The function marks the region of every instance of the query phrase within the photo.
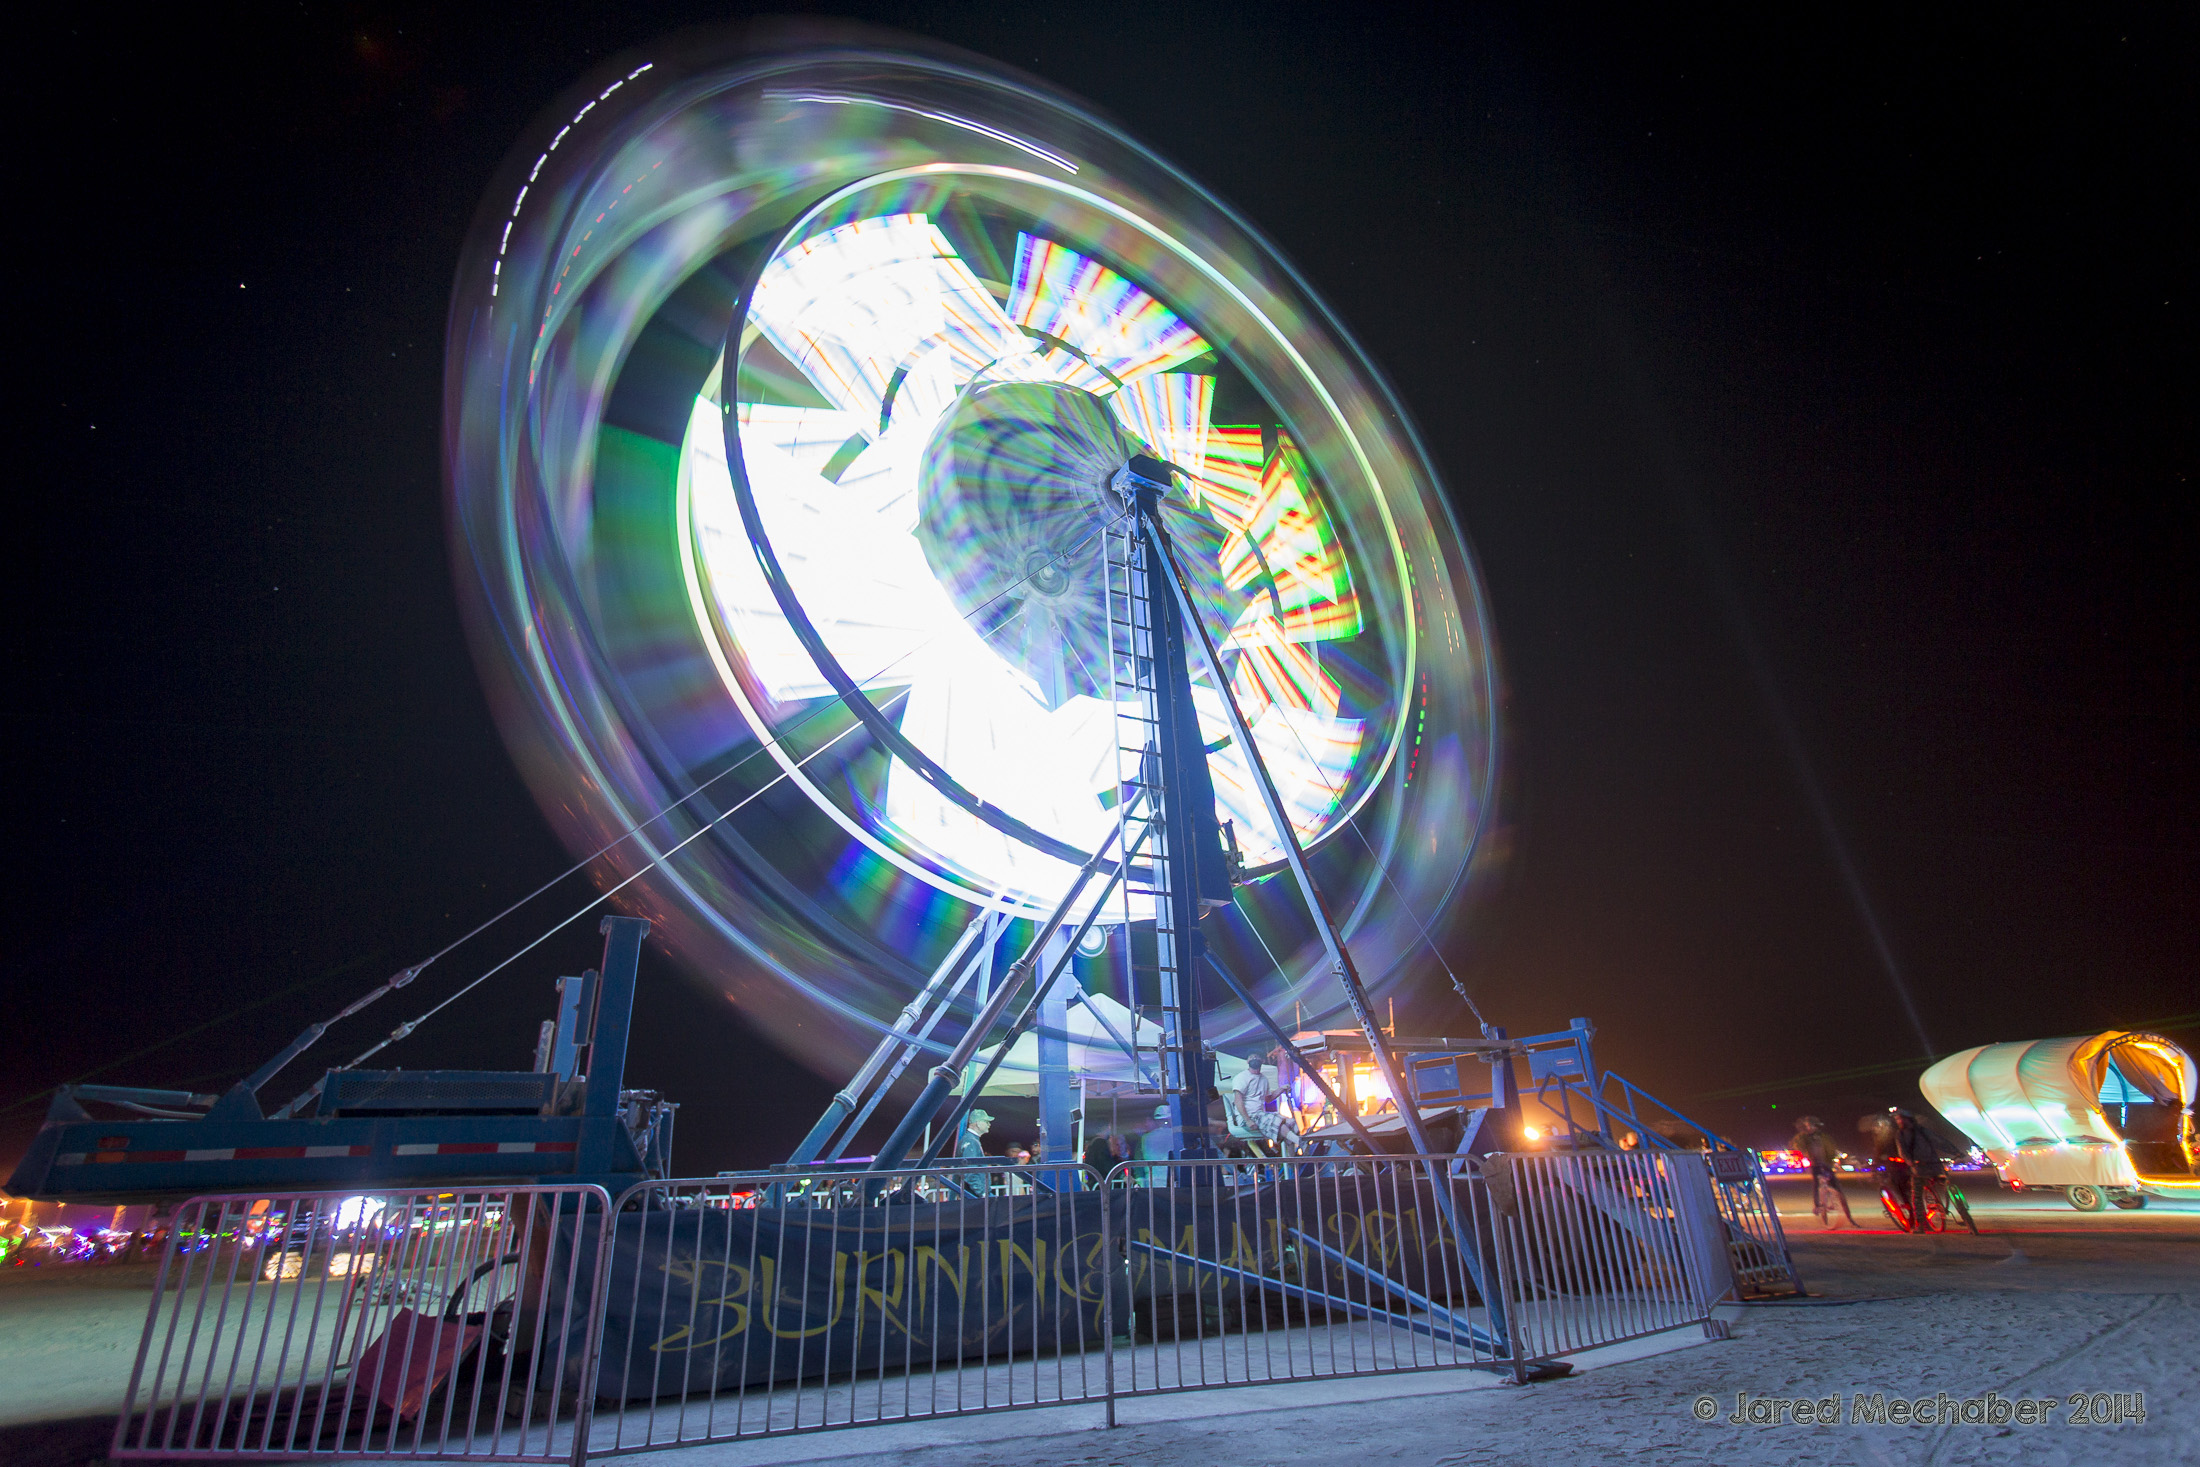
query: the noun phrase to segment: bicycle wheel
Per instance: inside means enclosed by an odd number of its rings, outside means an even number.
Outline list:
[[[1920,1182],[1916,1184],[1917,1194],[1914,1201],[1913,1212],[1918,1232],[1945,1233],[1947,1206],[1944,1184],[1936,1182]]]
[[[1979,1231],[1963,1194],[1957,1189],[1950,1187],[1948,1191],[1950,1203],[1957,1215],[1972,1235],[1979,1236]]]

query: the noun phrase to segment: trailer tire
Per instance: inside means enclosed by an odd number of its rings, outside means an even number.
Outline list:
[[[2106,1199],[2101,1189],[2093,1185],[2079,1184],[2065,1188],[2067,1198],[2074,1209],[2081,1212],[2098,1212],[2104,1209]]]

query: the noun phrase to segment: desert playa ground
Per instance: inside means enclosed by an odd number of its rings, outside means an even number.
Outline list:
[[[2078,1214],[2058,1197],[1969,1186],[1984,1236],[1909,1237],[1888,1231],[1858,1184],[1851,1203],[1870,1228],[1825,1230],[1806,1211],[1801,1187],[1774,1185],[1811,1299],[1725,1309],[1734,1338],[1707,1343],[1693,1330],[1583,1358],[1574,1377],[1514,1389],[1472,1372],[1224,1390],[1124,1402],[1117,1430],[1100,1429],[1097,1407],[1076,1406],[919,1425],[883,1427],[656,1454],[663,1467],[821,1461],[943,1467],[1104,1467],[1108,1464],[1327,1463],[1523,1464],[1552,1462],[1896,1464],[2043,1463],[2182,1463],[2200,1460],[2200,1207],[2153,1205],[2143,1212]],[[12,1467],[78,1467],[104,1458],[151,1293],[154,1265],[0,1270],[0,1462]],[[2145,1422],[2073,1426],[2061,1404],[2046,1425],[1729,1424],[1737,1392],[1777,1398],[1930,1397],[1944,1391],[1958,1399],[1991,1392],[2063,1402],[2071,1393],[2144,1393]],[[1704,1397],[1717,1406],[1711,1422],[1696,1419]]]

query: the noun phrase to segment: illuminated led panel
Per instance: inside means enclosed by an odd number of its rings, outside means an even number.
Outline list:
[[[898,373],[909,371],[920,352],[941,357],[933,369],[960,381],[1000,357],[1027,352],[1030,344],[929,221],[919,215],[898,215],[844,224],[797,244],[764,267],[751,301],[750,320],[835,405],[874,421]]]
[[[1117,417],[1132,434],[1153,448],[1168,462],[1187,467],[1197,466],[1205,459],[1214,380],[1209,374],[1159,373],[1133,381],[1114,394],[1110,404]]]
[[[1248,605],[1224,646],[1241,654],[1232,682],[1249,721],[1273,702],[1298,711],[1313,711],[1325,717],[1335,717],[1342,695],[1337,682],[1320,666],[1315,648],[1305,639],[1292,639],[1266,602],[1258,601]]]
[[[1208,512],[1222,524],[1235,530],[1250,522],[1260,493],[1267,457],[1264,431],[1258,427],[1210,425],[1205,438],[1200,470],[1195,485]]]
[[[1273,584],[1280,605],[1284,636],[1293,641],[1343,640],[1359,634],[1359,610],[1342,550],[1328,521],[1309,492],[1297,451],[1286,435],[1279,435],[1278,451],[1265,463],[1255,492],[1246,503],[1228,503],[1218,494],[1215,513],[1231,528],[1220,558],[1225,582],[1234,589]]]
[[[1146,291],[1111,270],[1075,252],[1026,234],[1021,235],[1007,312],[1015,322],[1067,343],[1118,381],[1129,382],[1145,374],[1161,371],[1207,353],[1208,346],[1191,328]]]

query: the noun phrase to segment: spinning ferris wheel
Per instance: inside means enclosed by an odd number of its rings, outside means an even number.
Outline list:
[[[754,38],[651,56],[577,92],[508,165],[475,227],[453,301],[446,411],[447,474],[458,581],[502,729],[562,838],[604,858],[666,939],[781,1045],[837,1065],[895,1026],[977,923],[1023,921],[1077,935],[1081,983],[1141,1009],[1140,954],[1203,949],[1235,974],[1228,992],[1180,974],[1172,1003],[1215,1041],[1250,1032],[1249,1001],[1317,1020],[1346,1004],[1324,950],[1346,940],[1370,994],[1405,982],[1474,858],[1490,805],[1495,743],[1491,641],[1474,569],[1427,462],[1383,382],[1285,262],[1224,204],[1075,103],[963,57]]]

